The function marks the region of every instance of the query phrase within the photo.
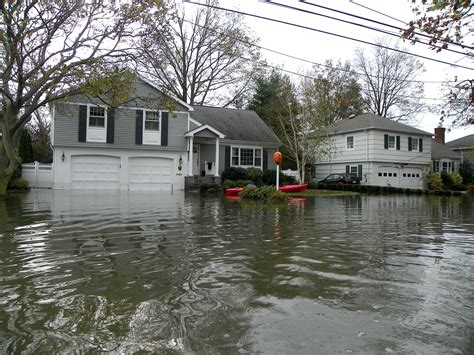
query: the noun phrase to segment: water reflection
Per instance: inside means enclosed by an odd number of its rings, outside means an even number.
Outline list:
[[[97,193],[37,190],[24,195],[13,195],[0,205],[0,352],[38,353],[86,351],[197,353],[265,352],[270,353],[398,352],[409,353],[469,353],[473,348],[473,324],[474,210],[473,199],[398,195],[309,198],[284,206],[267,206],[230,201],[224,198],[182,194]]]

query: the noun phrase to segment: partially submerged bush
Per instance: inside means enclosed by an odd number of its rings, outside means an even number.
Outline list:
[[[9,189],[12,190],[28,190],[29,188],[29,184],[27,180],[23,178],[14,178],[9,184]]]
[[[289,196],[283,192],[277,191],[274,187],[268,186],[262,186],[264,187],[252,188],[244,188],[242,192],[238,195],[243,199],[263,201],[276,204],[283,204],[289,202]]]
[[[241,180],[247,180],[247,176],[246,169],[238,167],[232,167],[225,169],[222,173],[222,179],[225,180],[230,180],[234,181]]]
[[[225,180],[222,185],[224,189],[238,187],[245,187],[249,185],[254,185],[254,182],[250,180],[239,180],[235,181],[229,180]]]
[[[428,189],[433,190],[442,190],[443,188],[443,183],[440,177],[437,173],[433,173],[433,172],[425,175],[425,179],[428,185]]]

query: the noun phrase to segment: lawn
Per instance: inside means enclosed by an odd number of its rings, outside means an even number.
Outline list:
[[[350,191],[339,191],[331,190],[313,189],[309,189],[304,192],[300,192],[288,193],[288,195],[293,196],[344,196],[359,195],[359,193]]]

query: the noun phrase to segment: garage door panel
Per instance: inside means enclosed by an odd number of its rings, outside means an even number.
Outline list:
[[[172,189],[172,176],[173,160],[165,158],[129,158],[129,190],[168,190]]]
[[[72,164],[71,181],[73,189],[120,189],[120,158],[109,156],[71,156]]]

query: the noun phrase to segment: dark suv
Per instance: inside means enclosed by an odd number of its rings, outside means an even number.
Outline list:
[[[329,175],[325,178],[318,182],[327,184],[331,183],[338,184],[360,184],[360,179],[357,175],[353,174],[345,173],[340,173],[336,174],[331,174]]]

